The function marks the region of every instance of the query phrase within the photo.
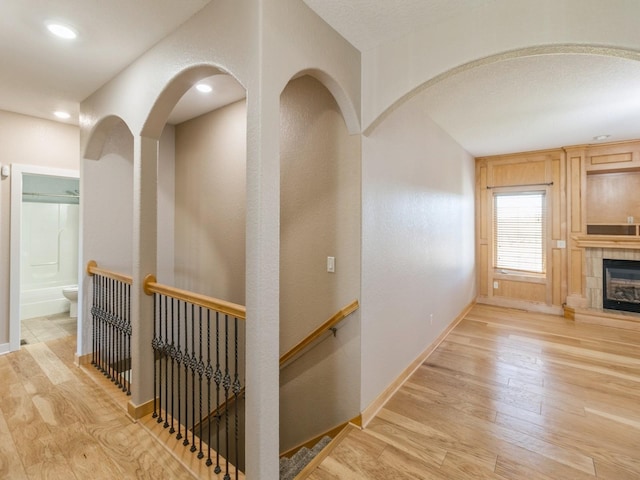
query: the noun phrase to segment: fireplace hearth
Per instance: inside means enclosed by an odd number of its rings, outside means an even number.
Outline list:
[[[612,259],[603,259],[603,308],[619,310],[640,313],[640,261]]]

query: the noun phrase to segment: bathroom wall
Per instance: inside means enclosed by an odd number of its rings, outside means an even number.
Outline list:
[[[77,126],[27,116],[4,111],[0,111],[0,143],[2,147],[1,163],[14,165],[19,164],[61,169],[77,170],[79,166],[79,130]],[[11,177],[0,178],[0,353],[8,352],[9,348],[9,282],[10,246],[10,214],[11,204],[10,189]]]
[[[69,302],[62,296],[62,286],[77,284],[78,262],[78,240],[79,206],[70,204],[37,203],[22,202],[21,274],[20,317],[22,319],[61,313],[69,310]]]

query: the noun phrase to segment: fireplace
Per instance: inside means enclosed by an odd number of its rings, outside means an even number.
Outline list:
[[[640,313],[640,261],[603,259],[603,308],[627,311]]]

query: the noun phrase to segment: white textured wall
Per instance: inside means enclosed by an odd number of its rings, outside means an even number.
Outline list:
[[[535,0],[491,0],[483,6],[386,43],[375,49],[362,53],[362,124],[365,129],[397,101],[436,76],[467,63],[513,50],[562,45],[605,46],[637,51],[640,47],[637,20],[640,16],[640,2],[633,0]]]
[[[171,125],[166,125],[163,131],[160,141],[158,160],[158,219],[157,271],[156,276],[159,282],[170,285],[175,285],[174,278],[174,260],[175,240],[174,236],[175,222],[175,127]]]
[[[18,164],[72,170],[79,170],[79,156],[78,152],[79,136],[79,129],[75,126],[2,111],[0,111],[0,140],[1,150],[0,161],[2,165]],[[0,352],[4,350],[9,341],[9,297],[10,223],[10,190],[11,178],[0,178]]]
[[[244,305],[245,301],[246,149],[246,103],[242,100],[176,126],[175,195],[175,283],[177,287]]]
[[[365,408],[416,358],[420,355],[475,297],[474,250],[474,159],[428,118],[428,114],[417,97],[397,108],[369,137],[363,137],[362,311],[362,389],[361,407]]]
[[[360,135],[348,135],[344,120],[333,97],[321,83],[307,75],[290,82],[281,95],[280,147],[281,151],[280,294],[280,354],[284,353],[343,307],[360,297]],[[358,415],[360,395],[360,331],[359,312],[344,321],[335,339],[330,336],[321,343],[310,348],[294,362],[280,371],[280,449],[285,451]],[[326,272],[327,255],[336,258],[335,274]]]

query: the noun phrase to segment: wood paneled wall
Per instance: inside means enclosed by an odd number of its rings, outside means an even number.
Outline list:
[[[542,311],[561,312],[567,289],[566,260],[566,163],[564,150],[554,150],[481,158],[476,159],[476,217],[479,302],[518,307]],[[531,274],[500,273],[494,268],[493,235],[493,196],[495,192],[530,191],[546,191],[547,212],[546,273],[541,275]]]
[[[585,270],[585,245],[600,241],[610,243],[618,239],[587,234],[587,225],[617,225],[640,224],[640,140],[605,144],[572,146],[561,149],[476,158],[476,226],[478,302],[495,304],[540,311],[561,312],[564,306],[587,308]],[[547,190],[547,267],[545,275],[521,275],[500,273],[495,270],[493,256],[493,194],[498,191],[527,191],[522,185],[532,185],[529,190]],[[640,248],[640,236],[636,246],[630,248]]]

